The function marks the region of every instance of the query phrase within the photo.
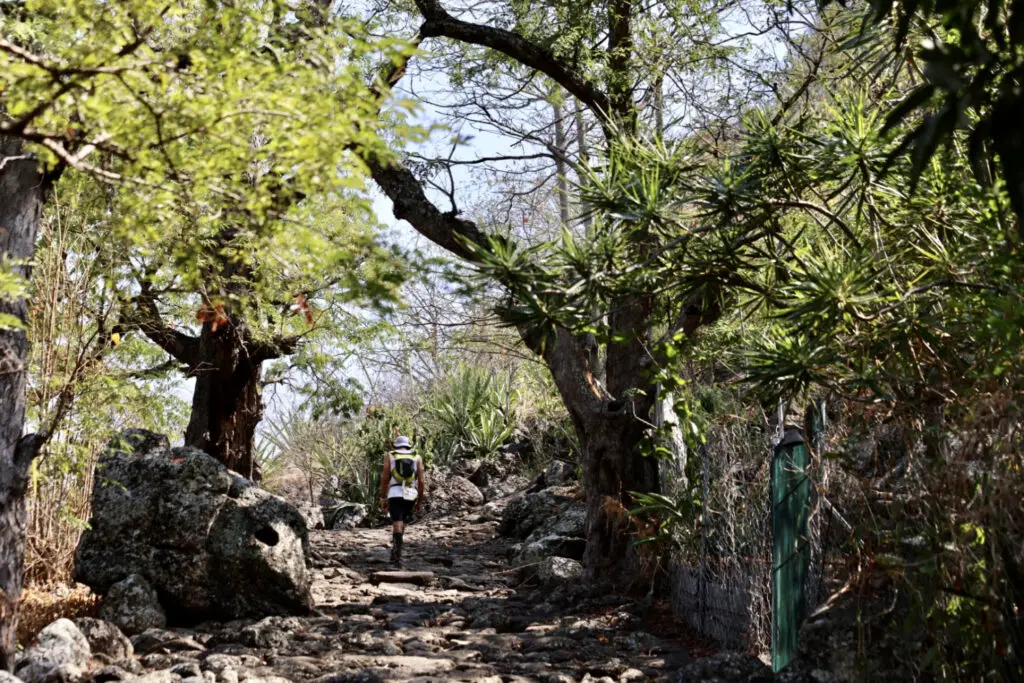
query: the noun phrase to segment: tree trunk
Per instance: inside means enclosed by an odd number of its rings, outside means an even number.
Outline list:
[[[25,325],[28,315],[28,302],[23,298],[0,298],[0,312],[6,320],[0,322],[0,670],[10,670],[13,666],[16,633],[23,579],[27,517],[25,497],[31,460],[35,453],[31,438],[23,438],[26,403],[26,380],[28,356],[28,340],[24,329],[11,329],[15,320]],[[27,279],[32,271],[28,263],[33,256],[45,195],[46,180],[38,171],[36,158],[26,155],[21,141],[0,137],[0,256],[5,262],[2,267]]]
[[[185,443],[208,453],[233,470],[255,481],[260,481],[261,474],[254,458],[254,439],[256,427],[262,416],[263,408],[259,389],[262,361],[255,359],[248,353],[239,330],[231,323],[214,331],[208,321],[203,327],[199,343],[199,361],[193,371],[196,377],[190,420],[185,436]]]
[[[555,133],[555,146],[559,152],[556,158],[556,189],[561,226],[564,228],[568,227],[570,218],[569,197],[567,178],[567,166],[565,162],[565,156],[567,151],[566,134],[562,113],[562,105],[555,103],[553,107],[553,118]]]
[[[641,575],[633,545],[636,538],[628,511],[632,506],[631,492],[655,492],[659,486],[657,462],[652,458],[643,457],[638,450],[643,434],[643,425],[628,413],[597,415],[583,425],[584,482],[588,511],[588,534],[584,558],[585,582],[597,588],[612,587],[618,589],[629,589]]]

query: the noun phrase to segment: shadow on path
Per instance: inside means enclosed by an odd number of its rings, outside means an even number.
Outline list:
[[[283,683],[287,681],[316,681],[323,683],[402,681],[477,681],[481,683],[673,681],[699,643],[666,617],[664,604],[645,609],[632,600],[613,596],[574,600],[578,587],[537,588],[520,584],[518,574],[508,563],[510,541],[497,536],[497,523],[469,513],[414,524],[406,531],[404,575],[388,574],[390,528],[311,532],[310,539],[315,609],[313,615],[203,624],[193,629],[174,629],[147,636],[147,645],[136,649],[145,670],[164,669],[143,679],[150,683],[179,680],[233,683]],[[177,678],[150,678],[174,670]]]

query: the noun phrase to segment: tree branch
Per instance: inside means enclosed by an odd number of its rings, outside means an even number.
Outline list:
[[[276,337],[269,341],[252,342],[245,345],[249,348],[249,355],[252,363],[259,363],[289,355],[295,352],[301,339],[300,334],[286,337]]]
[[[145,336],[178,361],[194,369],[199,364],[199,339],[171,328],[163,321],[155,302],[149,283],[142,279],[140,282],[141,294],[133,299],[135,306],[135,325]]]
[[[424,38],[433,37],[443,37],[493,49],[528,67],[543,73],[562,86],[596,114],[600,120],[607,120],[613,111],[608,96],[594,84],[576,71],[566,66],[550,51],[531,42],[519,34],[503,29],[467,22],[452,16],[442,7],[439,0],[416,0],[416,4],[425,20],[419,34]]]

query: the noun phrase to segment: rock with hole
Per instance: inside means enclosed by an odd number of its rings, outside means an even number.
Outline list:
[[[222,620],[280,614],[306,614],[311,609],[310,578],[305,561],[308,548],[307,526],[301,514],[285,500],[261,489],[202,451],[188,447],[170,448],[166,438],[141,430],[128,430],[114,439],[100,458],[92,500],[92,517],[76,551],[75,578],[103,596],[115,585],[133,573],[144,577],[157,593],[171,623],[185,623],[208,619]]]

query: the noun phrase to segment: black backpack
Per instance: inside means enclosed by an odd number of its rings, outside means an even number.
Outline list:
[[[393,452],[394,462],[394,466],[392,469],[392,476],[399,482],[407,486],[412,484],[416,473],[415,455],[410,452]]]

